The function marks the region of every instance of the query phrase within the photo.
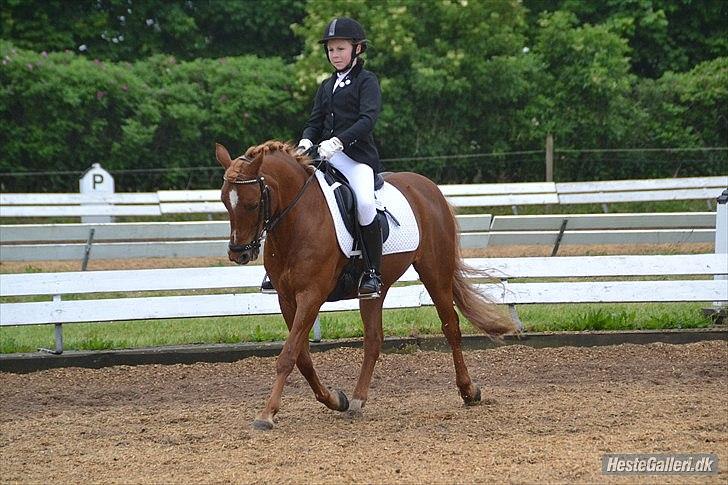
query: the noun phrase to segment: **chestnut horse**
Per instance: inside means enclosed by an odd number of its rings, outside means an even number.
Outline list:
[[[472,382],[463,359],[459,321],[453,301],[469,321],[490,336],[496,337],[516,330],[514,323],[497,307],[483,298],[465,278],[470,271],[461,258],[457,223],[450,206],[436,185],[428,179],[415,173],[390,173],[384,179],[401,191],[413,209],[420,232],[420,244],[415,251],[384,256],[382,263],[382,297],[360,301],[360,311],[364,326],[364,359],[351,402],[341,390],[329,390],[319,379],[311,359],[308,336],[320,308],[334,288],[347,259],[338,247],[332,218],[308,157],[296,154],[291,145],[272,141],[248,149],[244,156],[232,159],[223,145],[216,145],[216,158],[225,170],[221,198],[228,210],[231,228],[228,257],[235,263],[244,264],[257,258],[262,238],[267,231],[264,254],[264,265],[278,294],[279,302],[289,333],[276,364],[276,377],[269,400],[253,423],[255,429],[271,429],[280,406],[284,385],[295,364],[310,385],[317,400],[330,409],[356,415],[361,413],[367,399],[371,378],[383,342],[382,307],[387,291],[412,264],[436,306],[444,333],[451,347],[459,392],[466,405],[476,405],[481,399],[480,389]]]

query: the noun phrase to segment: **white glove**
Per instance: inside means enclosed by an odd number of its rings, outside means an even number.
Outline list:
[[[308,139],[301,139],[295,151],[299,154],[305,153],[307,151],[313,146],[313,143]]]
[[[333,155],[337,152],[343,150],[343,143],[336,137],[332,138],[324,141],[319,144],[318,152],[321,157],[326,160],[330,160]]]

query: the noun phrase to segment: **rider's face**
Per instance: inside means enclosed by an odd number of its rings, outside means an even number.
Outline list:
[[[327,42],[327,47],[330,63],[338,70],[345,68],[351,60],[352,52],[352,41],[345,39],[332,39]],[[357,46],[357,50],[359,50],[361,46]]]

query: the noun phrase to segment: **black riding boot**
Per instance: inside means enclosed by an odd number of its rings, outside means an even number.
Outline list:
[[[267,273],[266,273],[261,284],[261,288],[260,289],[261,293],[268,294],[275,294],[277,293]]]
[[[364,260],[368,267],[364,272],[360,281],[358,293],[358,297],[361,299],[378,298],[381,294],[381,280],[380,269],[382,253],[382,239],[380,223],[378,218],[375,218],[373,222],[366,226],[360,226],[361,233],[365,258]]]

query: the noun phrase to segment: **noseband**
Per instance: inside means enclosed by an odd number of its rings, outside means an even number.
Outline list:
[[[292,202],[282,211],[275,217],[271,219],[270,189],[262,175],[260,175],[252,179],[241,179],[236,176],[234,179],[223,176],[223,180],[236,185],[244,185],[257,183],[259,185],[260,195],[258,214],[256,235],[250,243],[242,245],[229,244],[229,249],[234,252],[241,252],[260,249],[261,243],[267,233],[273,230],[282,219],[299,200],[310,183],[315,178],[313,174],[308,178]],[[248,158],[242,156],[237,159],[241,159],[251,162]]]

